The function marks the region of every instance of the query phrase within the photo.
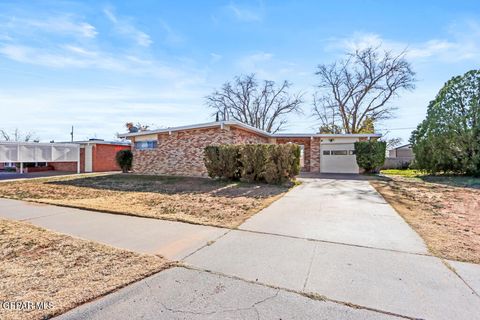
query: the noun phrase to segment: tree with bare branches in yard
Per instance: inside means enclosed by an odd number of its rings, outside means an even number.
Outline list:
[[[291,85],[287,80],[278,85],[273,81],[267,80],[259,82],[253,73],[249,75],[235,77],[233,82],[226,82],[220,89],[215,91],[210,95],[206,97],[206,104],[213,109],[218,118],[235,120],[252,126],[270,133],[274,133],[282,130],[287,122],[286,115],[293,113],[302,113],[301,106],[303,102],[302,93],[298,92],[293,94],[289,93]]]
[[[30,132],[24,132],[26,133],[21,132],[18,128],[16,128],[11,132],[6,131],[8,130],[0,129],[0,140],[16,142],[28,142],[34,140],[34,133]]]
[[[410,90],[414,89],[415,75],[410,64],[405,57],[406,51],[396,54],[383,50],[379,47],[369,47],[365,49],[359,49],[347,54],[345,59],[329,65],[319,65],[316,74],[319,79],[318,87],[320,91],[315,94],[313,112],[320,122],[321,127],[325,131],[333,131],[330,133],[337,133],[339,127],[342,133],[354,133],[365,132],[365,128],[369,127],[381,120],[390,118],[395,108],[391,103],[392,98],[397,97],[402,90]]]

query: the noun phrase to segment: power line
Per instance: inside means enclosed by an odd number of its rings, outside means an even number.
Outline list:
[[[396,130],[410,130],[418,128],[416,127],[407,127],[405,128],[394,128],[378,129],[379,130],[387,131]]]

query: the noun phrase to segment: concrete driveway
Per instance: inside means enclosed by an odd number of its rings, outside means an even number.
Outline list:
[[[304,179],[302,185],[244,223],[238,230],[229,232],[213,244],[198,251],[186,259],[187,263],[193,266],[219,273],[233,276],[250,281],[285,288],[304,293],[324,296],[335,301],[359,306],[385,313],[412,318],[437,319],[480,319],[480,297],[473,289],[476,284],[467,279],[474,277],[461,277],[448,268],[443,261],[430,255],[423,241],[366,181],[351,179],[312,179]],[[478,276],[479,266],[473,264]]]
[[[311,178],[279,200],[247,221],[237,230],[188,225],[157,220],[114,215],[48,206],[40,210],[36,206],[9,200],[0,200],[0,215],[12,218],[23,218],[35,224],[58,231],[138,251],[159,253],[181,260],[185,266],[165,271],[66,313],[61,319],[102,319],[114,317],[118,319],[142,318],[147,319],[387,319],[406,318],[437,319],[480,319],[480,298],[477,291],[480,266],[476,265],[443,261],[430,255],[423,241],[366,181],[351,179],[321,179]]]

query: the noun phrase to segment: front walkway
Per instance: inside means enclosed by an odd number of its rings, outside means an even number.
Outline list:
[[[270,319],[274,318],[321,319],[392,319],[398,317],[433,319],[480,319],[480,298],[473,288],[480,273],[478,264],[458,267],[459,275],[450,270],[442,260],[430,256],[422,240],[395,212],[366,181],[354,179],[319,179],[311,178],[279,200],[240,226],[239,230],[229,230],[157,220],[106,214],[49,206],[41,206],[8,200],[0,200],[0,216],[22,219],[47,228],[137,251],[155,253],[182,260],[187,265],[167,270],[65,314],[61,319],[102,319],[112,317],[119,319],[143,318],[148,319]]]

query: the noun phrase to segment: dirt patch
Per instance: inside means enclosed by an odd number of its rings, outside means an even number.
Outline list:
[[[202,178],[147,176],[124,174],[117,174],[80,178],[54,178],[4,183],[0,184],[0,196],[16,199],[117,213],[202,224],[233,228],[239,225],[248,218],[287,192],[289,187],[263,184],[232,183]]]
[[[422,237],[433,254],[443,258],[476,263],[480,263],[480,189],[456,187],[434,183],[425,182],[418,179],[410,179],[390,175],[391,181],[370,181],[375,188]]]
[[[163,258],[156,256],[144,255],[99,244],[90,241],[82,240],[45,230],[26,223],[0,219],[0,301],[19,302],[45,303],[45,310],[10,310],[0,307],[0,319],[45,319],[62,313],[74,307],[159,271],[169,266]]]

